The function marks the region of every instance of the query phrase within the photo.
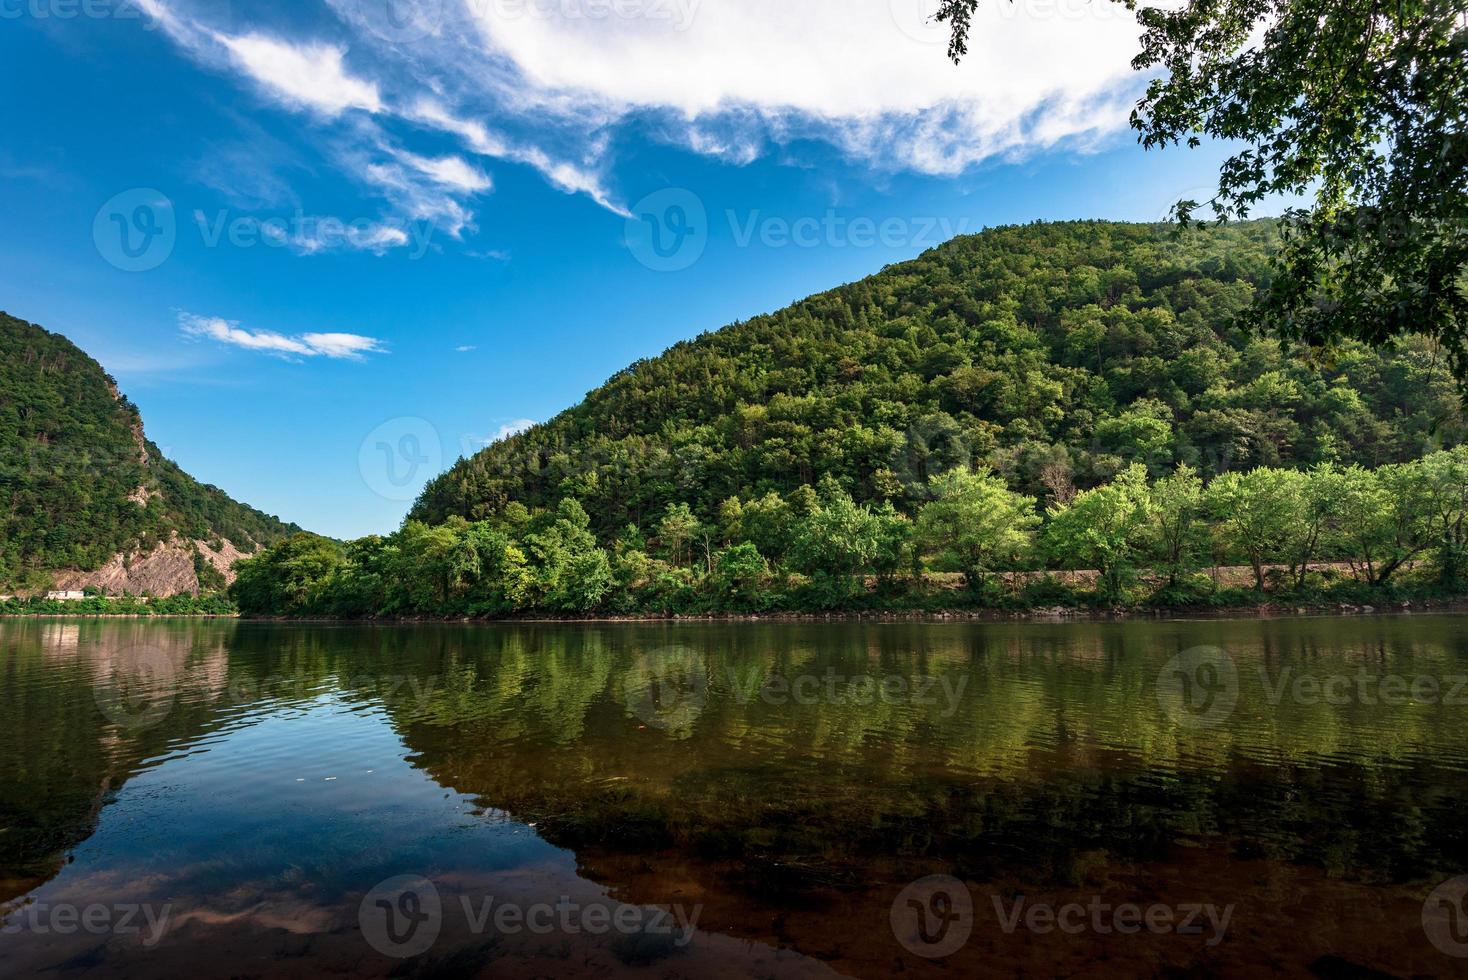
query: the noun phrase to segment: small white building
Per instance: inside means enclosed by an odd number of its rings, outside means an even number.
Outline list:
[[[46,594],[46,599],[50,600],[69,601],[80,600],[85,598],[84,592],[75,590],[68,590],[64,591],[51,591]]]

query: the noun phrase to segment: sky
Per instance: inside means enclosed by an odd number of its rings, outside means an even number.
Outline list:
[[[1130,14],[1109,0],[1006,0],[981,7],[961,66],[946,60],[943,28],[930,22],[931,0],[0,0],[0,53],[10,81],[0,120],[0,309],[65,335],[101,362],[141,410],[149,437],[191,474],[268,513],[339,538],[395,529],[425,481],[459,457],[569,407],[621,368],[691,336],[774,309],[992,225],[1078,218],[1160,220],[1178,198],[1208,199],[1223,152],[1216,147],[1143,152],[1126,120],[1146,81],[1130,69],[1139,31]]]

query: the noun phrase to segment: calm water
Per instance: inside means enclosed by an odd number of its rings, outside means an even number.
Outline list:
[[[1468,974],[1468,728],[1468,617],[1446,616],[1101,624],[800,624],[337,627],[186,621],[0,620],[0,903],[0,973],[66,976],[753,976],[1285,974],[1339,976]]]

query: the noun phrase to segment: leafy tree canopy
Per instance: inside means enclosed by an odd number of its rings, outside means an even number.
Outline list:
[[[1245,319],[1252,324],[1319,346],[1350,337],[1376,346],[1407,333],[1426,333],[1439,340],[1459,381],[1468,384],[1468,78],[1468,22],[1461,0],[1331,0],[1190,0],[1177,8],[1124,0],[1136,12],[1143,34],[1134,69],[1156,74],[1130,118],[1143,146],[1198,145],[1204,136],[1242,146],[1222,166],[1216,196],[1208,203],[1217,219],[1243,218],[1265,197],[1308,198],[1311,203],[1286,209],[1276,273]],[[941,0],[936,17],[951,26],[949,56],[957,62],[965,53],[972,15],[981,0]],[[1201,203],[1185,199],[1174,210],[1186,226]]]

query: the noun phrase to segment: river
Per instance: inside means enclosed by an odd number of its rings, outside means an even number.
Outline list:
[[[1468,616],[1402,615],[1258,620],[1025,623],[707,623],[352,626],[193,620],[0,620],[0,972],[79,976],[853,976],[1250,974],[1266,970],[1301,976],[1465,974],[1468,960]]]

